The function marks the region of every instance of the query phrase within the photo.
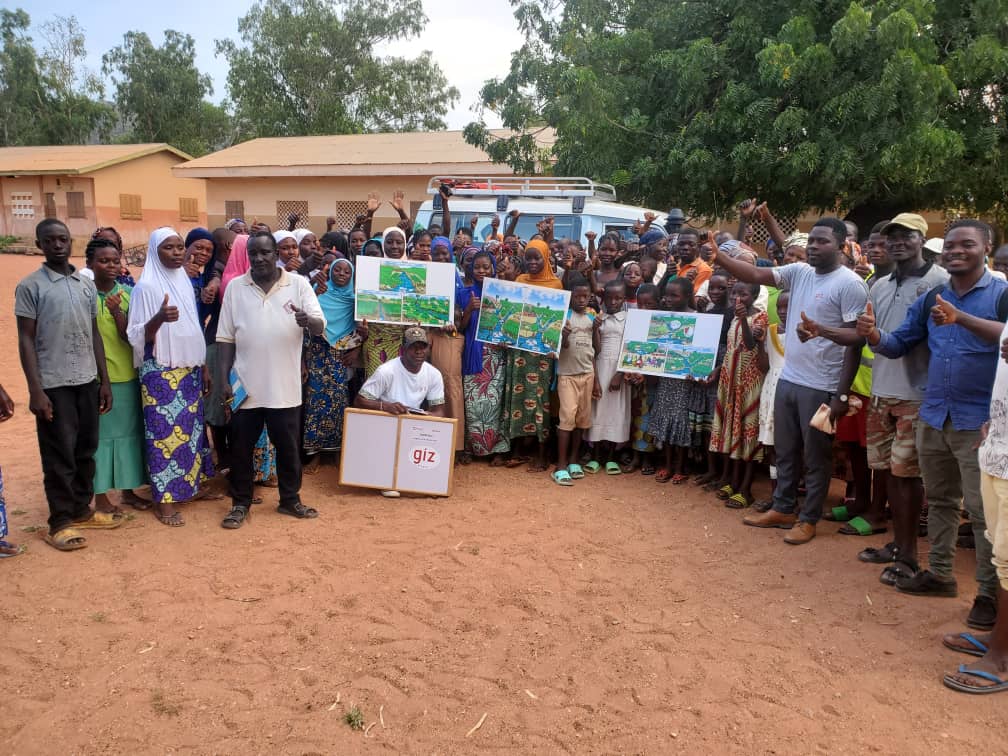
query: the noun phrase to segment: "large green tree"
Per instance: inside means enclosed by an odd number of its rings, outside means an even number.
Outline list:
[[[243,131],[249,136],[279,136],[444,129],[446,112],[459,96],[426,50],[413,57],[381,57],[375,48],[390,42],[410,40],[420,35],[427,21],[420,0],[265,0],[254,4],[239,22],[240,44],[227,40],[217,41],[217,50],[229,61],[228,89]]]
[[[194,63],[195,45],[192,36],[172,30],[166,30],[162,47],[156,47],[145,33],[133,31],[125,33],[122,45],[115,47],[103,56],[103,71],[114,82],[116,107],[129,126],[125,140],[140,142],[166,142],[184,151],[197,156],[230,144],[233,138],[231,119],[224,109],[205,100],[213,91],[210,76],[200,72]]]
[[[1008,2],[1004,0],[765,0],[755,3],[738,0],[546,0],[511,0],[527,41],[513,56],[507,76],[487,82],[482,92],[484,107],[500,115],[505,126],[524,132],[545,124],[557,129],[556,173],[592,176],[621,186],[623,194],[655,206],[678,205],[705,216],[724,216],[743,197],[758,195],[780,212],[797,213],[809,208],[885,212],[891,209],[961,207],[980,212],[997,212],[1008,190],[1006,88],[1008,84]],[[466,127],[467,139],[522,170],[536,159],[530,139],[495,139],[480,121]]]

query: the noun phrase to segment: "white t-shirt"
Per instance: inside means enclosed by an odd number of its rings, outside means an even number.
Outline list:
[[[778,288],[788,287],[790,293],[785,344],[786,363],[780,378],[798,385],[832,393],[837,391],[846,348],[825,338],[815,338],[803,343],[796,334],[802,311],[812,320],[829,327],[838,327],[855,320],[865,309],[869,287],[857,274],[842,265],[828,274],[818,274],[812,266],[799,262],[771,269]]]
[[[296,322],[290,304],[304,311],[311,317],[326,320],[315,295],[305,277],[281,271],[280,277],[267,294],[252,280],[251,271],[233,280],[225,290],[216,337],[218,342],[235,344],[236,354],[234,368],[249,395],[242,405],[241,409],[264,408],[280,409],[299,406],[302,402],[301,359],[304,331]]]
[[[990,406],[989,430],[986,438],[979,448],[978,457],[980,469],[989,475],[1003,479],[1008,479],[1008,364],[999,355]],[[1008,337],[1008,325],[1007,323],[1000,337],[999,343]]]
[[[406,369],[399,357],[380,365],[358,392],[367,399],[389,403],[400,403],[410,408],[420,409],[425,399],[430,407],[444,404],[445,397],[442,373],[425,361],[417,373],[413,373]]]

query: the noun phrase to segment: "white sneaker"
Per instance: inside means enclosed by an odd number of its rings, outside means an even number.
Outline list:
[[[400,492],[396,490],[383,490],[380,492],[383,497],[390,498],[400,498]]]

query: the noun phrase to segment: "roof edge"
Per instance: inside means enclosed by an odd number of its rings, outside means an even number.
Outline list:
[[[332,177],[385,176],[430,176],[477,172],[494,175],[514,175],[514,170],[510,166],[489,162],[441,163],[340,165],[323,164],[287,166],[204,167],[181,164],[171,167],[173,175],[179,178],[196,178],[200,179],[219,178]]]
[[[193,161],[193,157],[167,143],[156,143],[145,149],[123,156],[84,167],[73,172],[74,175],[80,175],[97,171],[132,160],[148,156],[163,151],[167,151],[175,155],[185,161]]]

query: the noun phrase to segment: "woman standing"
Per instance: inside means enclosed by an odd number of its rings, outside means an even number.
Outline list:
[[[382,364],[399,356],[405,325],[379,323],[365,326],[364,358],[365,380]],[[382,233],[382,249],[384,257],[392,259],[402,259],[405,253],[406,241],[404,233],[397,227],[390,227]]]
[[[151,234],[145,267],[132,294],[127,333],[134,355],[134,367],[139,367],[146,443],[146,455],[156,518],[164,524],[174,527],[185,525],[174,505],[197,498],[202,484],[213,472],[204,421],[203,395],[210,388],[210,377],[205,367],[205,342],[190,281],[183,267],[185,248],[182,237],[171,228],[161,227]]]
[[[306,330],[304,356],[309,376],[305,387],[303,447],[309,460],[303,471],[309,475],[318,471],[322,452],[337,452],[341,449],[344,410],[348,403],[348,386],[353,373],[352,365],[359,352],[361,339],[354,322],[355,300],[352,263],[344,259],[335,259],[330,268],[330,285],[318,300],[326,319],[326,330],[322,336],[311,336]]]

